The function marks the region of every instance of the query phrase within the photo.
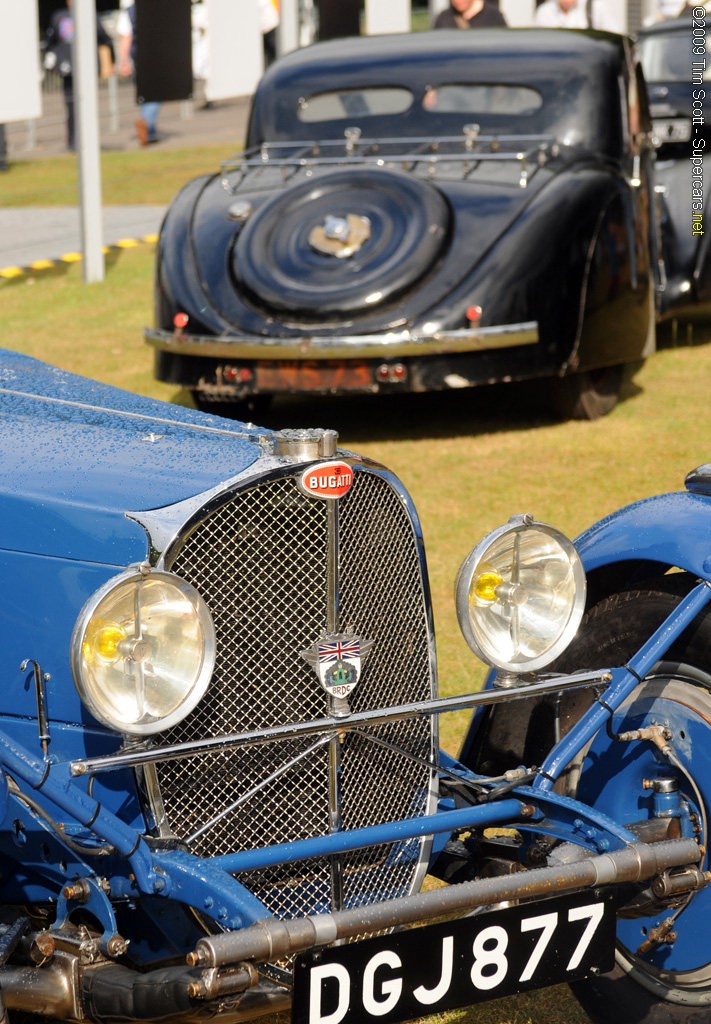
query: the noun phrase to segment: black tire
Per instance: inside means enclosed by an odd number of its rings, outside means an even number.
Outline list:
[[[687,973],[668,974],[647,964],[620,945],[617,953],[618,965],[610,974],[572,984],[571,989],[585,1011],[596,1024],[705,1024],[711,1021],[711,933],[701,928],[698,941],[708,941],[708,963]],[[602,601],[586,615],[577,639],[556,666],[560,671],[624,664],[676,606],[690,583],[685,574],[675,574],[644,590],[618,594]],[[651,674],[655,681],[647,683],[680,705],[695,711],[694,701],[702,700],[707,716],[711,703],[711,614],[701,614]],[[581,792],[581,800],[595,804],[595,794]],[[579,788],[584,791],[584,769]]]
[[[262,417],[266,415],[271,403],[272,395],[259,395],[251,396],[241,400],[215,400],[201,392],[197,390],[192,390],[191,395],[198,410],[215,415],[244,422],[255,422],[259,425]]]
[[[551,404],[556,415],[563,420],[595,420],[608,414],[614,409],[619,400],[624,374],[624,366],[618,365],[589,371],[551,380]]]
[[[240,289],[247,293],[255,306],[268,312],[275,310],[301,319],[346,318],[372,315],[373,309],[393,301],[413,287],[433,267],[442,252],[450,222],[449,206],[440,192],[432,185],[403,172],[388,169],[356,168],[319,176],[283,190],[255,211],[237,237],[232,258],[233,274]],[[344,230],[344,240],[353,240],[352,252],[343,251],[336,235],[325,236],[327,222]]]

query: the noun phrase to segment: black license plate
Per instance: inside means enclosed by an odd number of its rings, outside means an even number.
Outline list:
[[[590,892],[580,892],[533,903],[487,912],[451,922],[410,929],[348,945],[317,950],[299,956],[295,962],[292,1020],[296,1024],[360,1024],[373,1019],[385,1024],[417,1018],[482,1001],[610,971],[614,965],[615,923],[614,897],[611,891],[598,897]]]

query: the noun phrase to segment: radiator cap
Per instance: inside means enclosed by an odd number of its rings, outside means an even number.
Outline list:
[[[316,428],[310,429],[284,429],[274,433],[274,454],[298,461],[334,456],[337,452],[338,434],[335,430]]]

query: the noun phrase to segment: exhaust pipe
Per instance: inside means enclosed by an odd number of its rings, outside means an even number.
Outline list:
[[[121,965],[111,964],[80,967],[76,956],[58,953],[49,964],[39,967],[0,967],[0,1024],[10,1024],[4,1007],[59,1020],[89,1021],[99,1024],[127,1023],[148,1024],[152,1021],[179,1020],[185,1024],[205,1024],[214,1019],[219,1004],[221,1024],[234,1024],[288,1009],[291,1003],[291,990],[260,977],[248,963],[220,973],[216,970],[190,970],[185,967],[159,969],[143,974]]]

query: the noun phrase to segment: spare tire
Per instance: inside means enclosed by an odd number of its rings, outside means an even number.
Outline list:
[[[414,286],[431,268],[441,254],[449,226],[449,208],[442,194],[431,185],[405,173],[389,169],[357,168],[327,174],[286,189],[260,207],[238,235],[233,254],[233,269],[237,284],[259,308],[305,315],[352,317],[356,313],[372,314],[373,308],[393,300]]]

